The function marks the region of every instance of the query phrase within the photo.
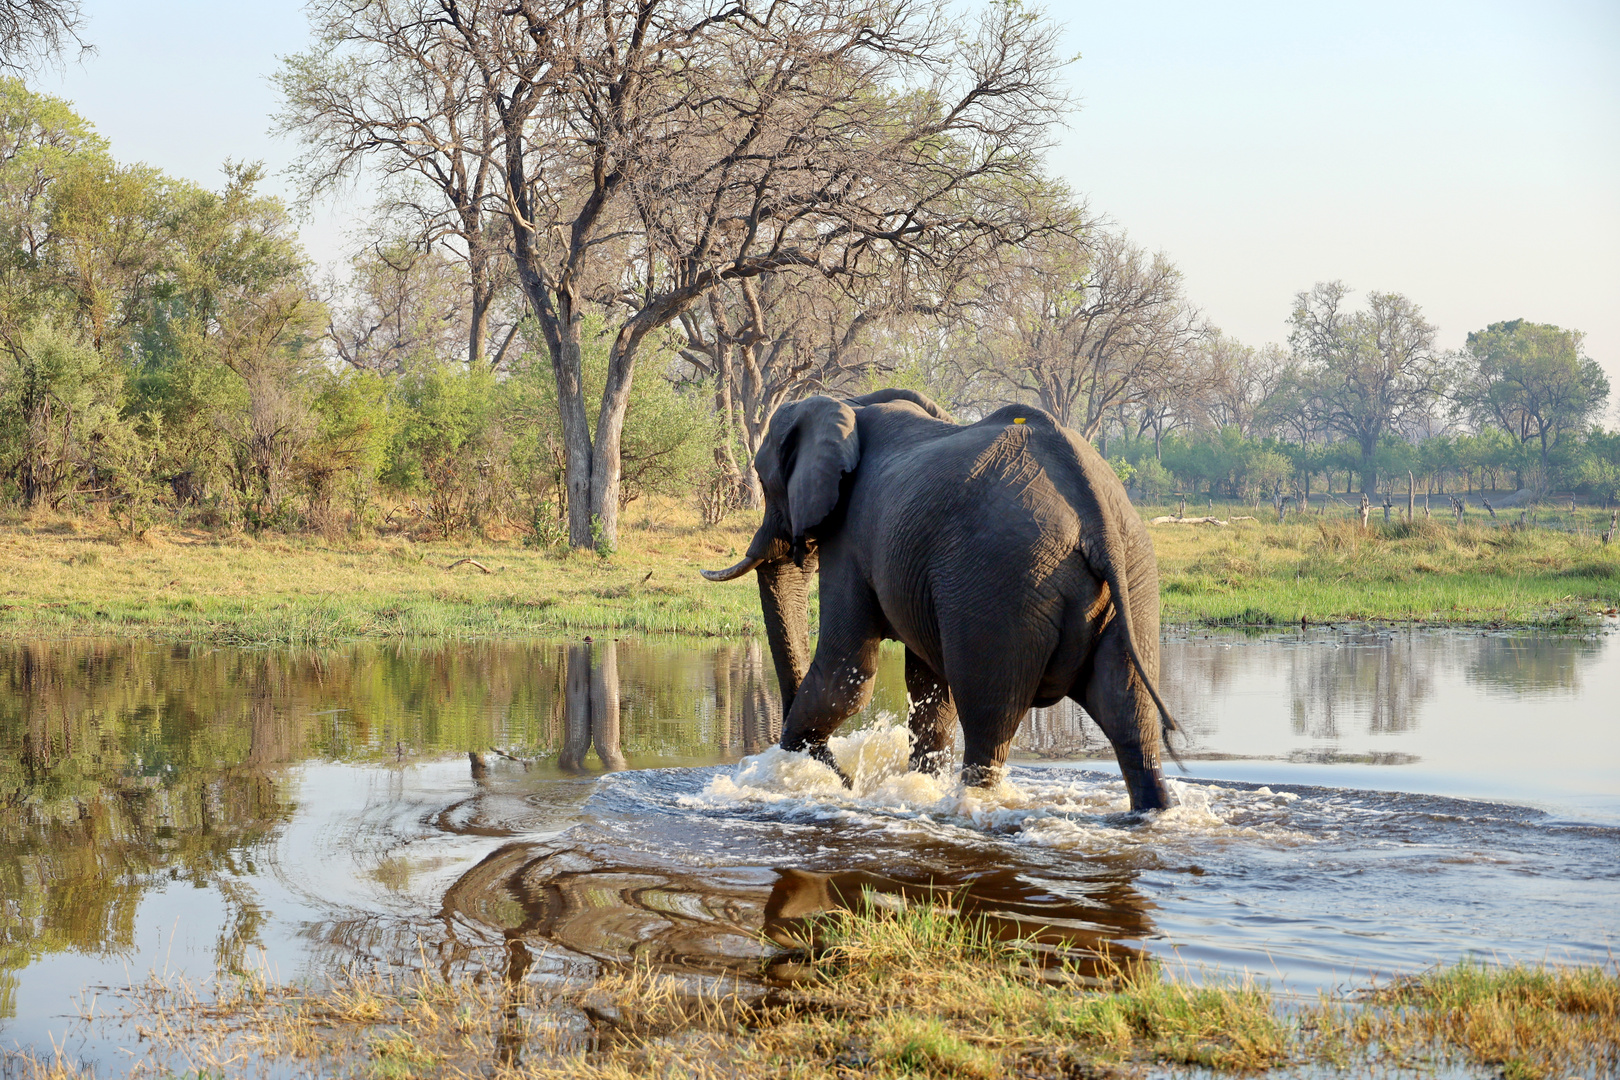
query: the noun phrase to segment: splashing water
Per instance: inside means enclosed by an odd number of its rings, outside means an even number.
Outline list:
[[[773,747],[713,776],[700,792],[677,799],[685,808],[718,811],[754,811],[789,820],[845,821],[894,829],[976,833],[986,838],[1064,850],[1103,852],[1126,846],[1223,837],[1248,837],[1286,844],[1308,842],[1307,835],[1288,826],[1289,808],[1298,796],[1265,788],[1246,790],[1168,779],[1176,805],[1166,810],[1132,816],[1124,781],[1066,769],[1005,769],[992,785],[977,788],[961,784],[954,764],[941,776],[909,770],[911,735],[903,721],[884,714],[872,726],[828,740],[829,751],[850,782],[847,788],[837,772],[808,755]]]

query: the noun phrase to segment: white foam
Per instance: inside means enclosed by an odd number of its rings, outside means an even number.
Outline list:
[[[1287,825],[1288,807],[1298,796],[1262,788],[1251,791],[1167,779],[1176,806],[1138,818],[1126,818],[1130,798],[1122,780],[1081,776],[1056,769],[1020,775],[1016,782],[1005,775],[988,787],[964,787],[953,765],[943,777],[909,770],[910,732],[897,718],[883,714],[872,726],[828,741],[831,755],[852,783],[847,787],[832,769],[802,753],[790,753],[774,747],[740,762],[731,772],[715,775],[699,794],[680,797],[681,805],[702,809],[769,808],[773,816],[802,820],[842,820],[899,832],[925,831],[975,834],[1039,846],[1095,852],[1199,838],[1247,837],[1294,844],[1306,838]]]

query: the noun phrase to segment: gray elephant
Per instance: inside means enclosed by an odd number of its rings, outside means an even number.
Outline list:
[[[1169,806],[1159,760],[1173,721],[1158,694],[1158,589],[1156,563],[1149,536],[1114,473],[1092,446],[1039,409],[1010,405],[971,425],[956,425],[932,402],[911,391],[888,390],[848,400],[814,397],[778,408],[754,461],[767,499],[763,521],[740,563],[704,576],[722,582],[756,570],[767,634],[784,701],[783,749],[809,752],[831,765],[827,737],[869,701],[881,639],[903,642],[915,768],[940,769],[956,718],[963,732],[964,782],[988,783],[1005,762],[1011,741],[1030,706],[1050,706],[1068,695],[1080,703],[1113,743],[1135,811]],[[809,654],[807,611],[810,577],[820,569],[821,631],[813,659]]]

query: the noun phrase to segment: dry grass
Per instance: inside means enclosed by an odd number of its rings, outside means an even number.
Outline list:
[[[585,985],[540,987],[475,977],[446,981],[431,970],[390,979],[349,975],[318,992],[238,980],[207,997],[181,985],[152,982],[129,996],[124,1022],[139,1030],[149,1069],[224,1077],[255,1074],[267,1068],[308,1075],[583,1078],[702,1077],[754,1080],[823,1077],[1096,1077],[1172,1065],[1246,1074],[1290,1066],[1324,1065],[1375,1072],[1455,1063],[1492,1068],[1512,1080],[1611,1075],[1620,1067],[1620,978],[1599,969],[1501,969],[1466,964],[1399,981],[1361,995],[1301,1007],[1247,981],[1172,979],[1157,965],[1134,963],[1099,983],[1030,944],[998,940],[988,928],[946,908],[917,904],[896,912],[879,906],[811,919],[797,981],[777,990],[632,967]],[[77,1073],[44,1060],[16,1074],[67,1079]]]
[[[1329,1003],[1313,1017],[1325,1044],[1353,1048],[1398,1065],[1436,1057],[1456,1059],[1492,1067],[1509,1080],[1541,1080],[1552,1077],[1620,1074],[1620,982],[1610,973],[1591,968],[1563,969],[1524,967],[1496,968],[1468,963],[1404,979],[1361,996],[1357,1003]]]
[[[225,535],[156,528],[137,543],[108,525],[38,514],[0,526],[0,636],[133,635],[231,644],[308,646],[367,637],[481,638],[567,635],[599,629],[648,634],[750,635],[762,629],[757,594],[750,578],[718,585],[699,578],[698,567],[730,564],[745,550],[757,519],[739,512],[718,527],[704,527],[689,508],[674,503],[638,507],[623,525],[621,549],[607,560],[588,553],[533,549],[516,540],[414,540],[404,534],[336,541],[312,537]],[[1620,605],[1620,544],[1604,547],[1589,533],[1426,521],[1361,527],[1348,519],[1294,518],[1282,524],[1248,521],[1222,528],[1167,525],[1151,529],[1160,563],[1164,620],[1169,625],[1277,625],[1361,621],[1575,628]],[[468,557],[493,572],[445,568]]]

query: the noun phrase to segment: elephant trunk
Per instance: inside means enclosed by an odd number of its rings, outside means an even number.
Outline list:
[[[783,720],[787,717],[797,690],[805,675],[810,659],[808,628],[809,586],[819,564],[814,550],[806,557],[802,569],[790,559],[782,558],[765,561],[758,565],[757,576],[767,636],[781,692]]]

